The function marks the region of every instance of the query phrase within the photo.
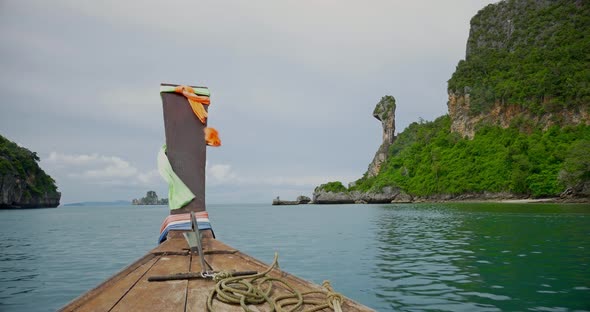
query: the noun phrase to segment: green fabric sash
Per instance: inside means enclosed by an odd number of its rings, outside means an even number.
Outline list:
[[[158,167],[160,175],[168,182],[169,189],[168,198],[168,205],[171,210],[182,208],[195,198],[195,196],[192,192],[175,173],[172,168],[166,154],[166,145],[163,146],[158,154]]]
[[[208,88],[205,88],[193,87],[195,94],[205,96],[210,96],[210,92]],[[160,93],[165,92],[175,92],[175,86],[160,86]]]

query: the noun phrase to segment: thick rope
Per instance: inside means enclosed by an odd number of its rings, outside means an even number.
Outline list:
[[[324,281],[323,286],[326,290],[317,290],[305,292],[301,292],[297,290],[283,278],[276,278],[268,275],[274,268],[278,268],[278,255],[277,252],[271,265],[263,272],[257,274],[246,276],[233,277],[225,275],[220,275],[215,277],[217,283],[214,289],[209,295],[207,301],[207,307],[208,311],[214,312],[213,304],[215,299],[227,304],[240,305],[245,312],[255,312],[249,308],[249,305],[260,305],[265,304],[269,306],[269,311],[274,312],[295,311],[304,306],[313,306],[301,311],[304,312],[310,312],[331,309],[337,312],[342,312],[341,307],[343,300],[342,295],[333,291],[329,281]],[[272,297],[273,288],[277,284],[281,284],[289,293]],[[325,296],[326,300],[320,300],[316,298],[310,299],[304,297],[313,294],[320,294]]]
[[[329,281],[325,280],[322,284],[322,285],[327,291],[327,295],[326,293],[328,304],[334,311],[338,312],[342,312],[341,305],[343,301],[343,297],[341,294],[334,291]]]

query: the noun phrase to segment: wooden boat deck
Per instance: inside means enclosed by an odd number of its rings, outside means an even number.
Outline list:
[[[77,298],[64,307],[59,311],[207,311],[206,303],[209,293],[214,289],[216,281],[202,279],[178,280],[159,282],[149,282],[148,277],[152,276],[201,271],[199,256],[187,253],[188,243],[179,233],[171,233],[168,240],[141,258],[95,288]],[[213,238],[203,238],[203,247],[206,261],[216,270],[255,271],[264,272],[269,266]],[[321,287],[279,270],[274,270],[269,274],[274,277],[281,277],[287,279],[298,291],[317,290],[322,289]],[[369,308],[361,305],[345,297],[342,306],[342,311],[374,311]],[[214,307],[216,311],[242,311],[241,306],[234,306],[215,301]],[[251,306],[254,311],[267,311],[269,305]],[[339,285],[333,285],[337,292]]]

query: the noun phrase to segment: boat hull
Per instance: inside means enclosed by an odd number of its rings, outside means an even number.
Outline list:
[[[208,295],[214,288],[216,283],[211,280],[200,279],[176,280],[161,282],[149,282],[148,277],[153,276],[169,275],[186,272],[200,272],[201,268],[198,255],[189,254],[187,241],[180,235],[179,230],[170,234],[168,240],[135,262],[93,289],[82,295],[63,307],[60,311],[206,311],[206,303]],[[213,238],[203,238],[203,244],[205,259],[215,270],[234,271],[254,271],[263,272],[269,266]],[[321,287],[280,270],[276,269],[271,272],[271,276],[283,278],[300,291],[321,290]],[[373,311],[373,310],[344,297],[342,307],[343,311]],[[214,306],[216,311],[242,311],[242,307],[216,302]],[[256,307],[261,311],[265,311],[269,306],[262,305]],[[337,292],[339,285],[333,285]]]

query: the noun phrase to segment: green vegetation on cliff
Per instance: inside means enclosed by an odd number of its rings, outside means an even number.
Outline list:
[[[558,0],[549,2],[538,1],[508,0],[483,8],[471,21],[471,30],[467,46],[466,60],[460,61],[454,74],[448,82],[449,91],[459,95],[469,93],[471,98],[471,109],[474,114],[485,112],[497,101],[501,103],[522,105],[539,114],[590,103],[590,6],[587,1]]]
[[[338,193],[347,191],[347,189],[341,182],[337,181],[333,182],[329,182],[316,187],[314,191],[317,192],[321,191]]]
[[[372,178],[363,177],[349,190],[370,191],[378,191],[385,186],[396,186],[415,196],[426,196],[438,194],[460,195],[465,193],[506,192],[539,197],[560,195],[566,188],[575,188],[585,181],[590,181],[590,126],[583,125],[562,128],[553,127],[546,131],[534,130],[530,135],[519,131],[516,125],[505,129],[494,126],[485,126],[480,129],[472,140],[461,138],[458,134],[450,132],[450,118],[444,115],[432,122],[413,123],[401,133],[390,149],[390,155],[377,176]]]
[[[38,164],[39,158],[36,153],[22,147],[0,135],[0,181],[4,181],[2,186],[1,193],[5,192],[4,188],[8,187],[8,180],[13,181],[20,185],[24,185],[23,194],[24,199],[29,199],[35,197],[42,196],[46,194],[53,194],[57,193],[57,187],[54,180],[41,169]],[[0,200],[0,205],[4,204]],[[10,197],[6,194],[6,198]]]

